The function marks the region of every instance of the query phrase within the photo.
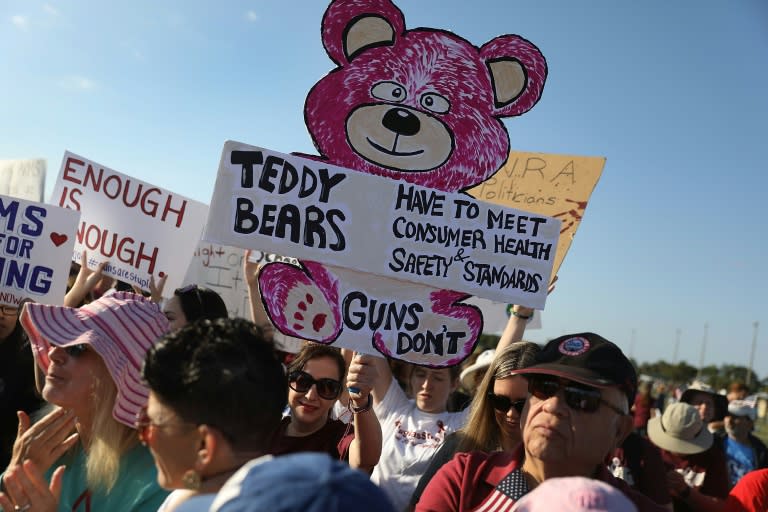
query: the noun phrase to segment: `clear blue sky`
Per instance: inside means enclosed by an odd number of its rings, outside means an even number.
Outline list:
[[[614,340],[639,361],[672,360],[677,328],[681,330],[678,358],[698,366],[705,322],[709,323],[705,364],[748,364],[755,320],[760,322],[755,368],[761,377],[768,376],[767,222],[766,208],[768,135],[768,4],[763,0],[699,0],[638,2],[626,0],[520,2],[509,0],[400,0],[408,27],[429,26],[449,29],[479,45],[502,33],[517,33],[537,44],[547,59],[550,71],[541,101],[531,112],[507,122],[513,149],[607,157],[607,163],[544,314],[545,329],[528,333],[535,342],[571,331],[592,330]],[[321,45],[319,29],[325,1],[147,1],[120,2],[4,0],[0,7],[0,158],[44,157],[48,162],[47,198],[66,148],[112,168],[208,203],[224,140],[233,139],[285,152],[314,152],[301,112],[309,88],[333,67]]]

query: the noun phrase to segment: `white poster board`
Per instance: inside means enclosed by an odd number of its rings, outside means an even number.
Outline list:
[[[79,263],[82,249],[88,250],[88,265],[91,269],[100,262],[110,260],[103,272],[132,285],[137,285],[148,291],[150,274],[158,278],[168,274],[166,285],[170,290],[180,287],[200,236],[207,214],[206,205],[116,171],[70,152],[66,151],[50,203],[83,212],[77,231],[72,260]]]
[[[25,297],[44,304],[61,305],[65,295],[76,228],[80,214],[74,211],[45,204],[0,195],[0,305],[18,306]]]
[[[493,300],[543,309],[546,298],[548,282],[555,256],[560,227],[558,219],[486,203],[458,193],[448,193],[345,169],[322,162],[230,141],[224,146],[204,239],[219,244],[260,249],[398,280],[464,292]]]
[[[46,161],[43,159],[20,159],[16,160],[0,160],[0,195],[10,196],[31,201],[43,202],[44,189],[46,172]]]

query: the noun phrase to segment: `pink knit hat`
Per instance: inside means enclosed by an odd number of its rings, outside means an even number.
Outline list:
[[[619,490],[604,482],[581,477],[563,477],[547,479],[532,491],[519,500],[512,509],[512,512],[547,512],[551,511],[568,512],[637,512],[636,506]]]
[[[20,322],[27,333],[40,366],[46,371],[50,363],[48,353],[51,345],[63,347],[85,343],[89,344],[102,358],[117,388],[117,395],[112,413],[116,420],[133,428],[136,415],[148,400],[149,390],[142,381],[140,371],[146,352],[162,336],[170,330],[168,321],[158,305],[143,296],[127,292],[117,292],[103,297],[79,308],[75,308],[29,303],[25,305],[20,316]]]

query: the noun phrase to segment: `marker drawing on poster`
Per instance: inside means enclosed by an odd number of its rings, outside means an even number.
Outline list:
[[[45,204],[0,195],[0,304],[17,307],[25,298],[44,304],[61,305],[65,295],[76,228],[80,214],[74,211]]]
[[[291,155],[287,155],[230,141],[225,146],[204,238],[209,241],[244,247],[254,247],[386,277],[474,294],[500,301],[512,302],[542,308],[545,300],[547,285],[561,224],[559,220],[477,201],[464,194],[450,193],[366,174]],[[242,165],[244,153],[255,164]]]
[[[509,136],[502,119],[518,116],[530,110],[540,99],[547,76],[546,60],[536,46],[518,35],[501,35],[478,47],[449,31],[429,28],[406,29],[404,15],[391,1],[361,2],[334,0],[322,19],[322,44],[337,67],[313,86],[305,101],[305,121],[319,155],[302,158],[229,142],[224,148],[206,234],[212,241],[246,247],[255,246],[302,259],[300,267],[278,263],[267,264],[258,275],[265,310],[281,333],[324,343],[333,343],[367,353],[378,353],[435,368],[458,363],[471,353],[484,324],[480,310],[462,301],[473,294],[543,309],[560,227],[560,220],[478,201],[463,193],[487,179],[501,168],[509,155]]]
[[[182,285],[183,271],[188,266],[200,237],[207,213],[206,205],[116,171],[67,151],[63,159],[61,169],[55,185],[51,202],[60,206],[80,211],[82,215],[77,231],[72,260],[79,263],[81,251],[86,249],[89,257],[88,266],[93,267],[105,260],[111,262],[104,269],[104,273],[145,290],[149,290],[149,276],[162,277],[167,274],[166,288],[174,289]]]

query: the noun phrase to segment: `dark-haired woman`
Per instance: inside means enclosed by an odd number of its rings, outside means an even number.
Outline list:
[[[219,294],[213,290],[192,284],[175,290],[173,295],[163,302],[163,311],[173,330],[178,329],[198,319],[206,319],[227,318],[228,312],[225,303]]]
[[[271,444],[270,453],[277,455],[306,451],[325,452],[337,459],[348,461],[351,467],[371,472],[379,460],[382,441],[381,428],[372,408],[371,390],[376,377],[376,369],[370,356],[356,355],[351,362],[345,383],[345,361],[337,348],[308,342],[297,355],[288,368],[288,405],[291,413],[284,418]],[[353,421],[348,424],[330,417],[332,409],[344,386],[356,389],[358,393],[350,395],[349,407],[353,414]]]

